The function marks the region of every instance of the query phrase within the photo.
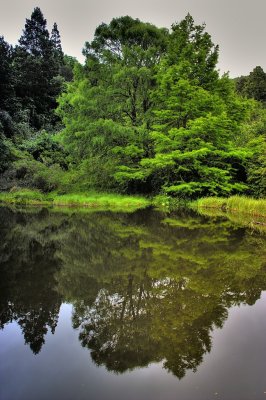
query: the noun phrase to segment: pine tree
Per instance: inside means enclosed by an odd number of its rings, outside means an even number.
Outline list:
[[[5,41],[3,37],[0,37],[0,134],[3,133],[7,137],[12,137],[14,133],[14,128],[12,118],[16,110],[17,106],[17,102],[15,96],[14,86],[14,82],[15,78],[14,73],[12,66],[12,47]]]
[[[57,82],[56,78],[59,73],[59,64],[58,55],[61,48],[59,32],[55,23],[53,31],[53,36],[51,39],[47,27],[47,23],[40,9],[36,7],[33,12],[30,19],[26,19],[25,28],[19,42],[19,46],[16,47],[15,52],[14,62],[17,78],[16,92],[21,101],[23,109],[29,116],[30,125],[35,128],[39,129],[52,122],[54,118],[51,112],[56,106],[56,98],[61,90],[61,81]],[[56,43],[56,58],[55,55],[54,40]]]
[[[49,32],[47,28],[47,22],[42,13],[39,7],[36,7],[33,12],[30,19],[26,19],[25,29],[23,30],[23,34],[19,40],[20,47],[24,50],[31,54],[35,56],[44,56],[47,52],[51,51],[52,46],[50,41]]]
[[[0,110],[5,110],[5,111],[9,109],[9,104],[8,106],[9,101],[12,91],[12,80],[11,57],[11,49],[8,43],[4,39],[1,35],[0,40]]]
[[[63,57],[63,53],[61,43],[61,39],[57,24],[55,23],[54,22],[53,28],[51,32],[51,40],[53,48],[53,50],[56,56],[62,61]]]

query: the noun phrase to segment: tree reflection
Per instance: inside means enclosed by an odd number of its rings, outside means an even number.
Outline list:
[[[61,297],[56,290],[56,282],[54,278],[54,272],[59,268],[59,264],[55,257],[56,241],[52,239],[51,234],[55,227],[48,218],[46,212],[30,215],[23,213],[17,213],[0,208],[1,235],[2,239],[0,253],[0,328],[4,329],[4,325],[15,320],[21,328],[25,341],[35,354],[39,353],[45,341],[44,337],[47,333],[49,328],[54,334],[58,319],[58,314],[61,302]]]
[[[170,219],[154,212],[146,213],[146,219],[140,217],[143,212],[129,218],[118,216],[111,218],[105,215],[99,215],[81,224],[78,236],[76,230],[70,234],[61,249],[62,269],[57,275],[59,286],[65,297],[74,304],[73,325],[80,328],[80,340],[82,345],[91,349],[91,356],[97,365],[105,365],[108,370],[119,373],[149,364],[155,361],[164,361],[164,367],[181,379],[188,369],[195,370],[202,361],[204,354],[211,350],[211,333],[214,327],[221,327],[226,319],[229,307],[240,303],[254,304],[266,286],[265,250],[265,239],[242,228],[233,227],[229,221],[217,220],[185,215]],[[70,245],[76,240],[78,251]],[[67,276],[71,286],[64,283]]]
[[[38,353],[43,345],[48,329],[55,330],[61,300],[73,303],[72,327],[79,329],[81,345],[90,349],[92,358],[97,365],[104,365],[110,371],[119,373],[156,362],[163,361],[164,367],[180,379],[189,370],[195,371],[211,347],[212,330],[216,327],[222,327],[231,306],[244,303],[253,305],[266,287],[266,254],[265,237],[250,231],[221,218],[210,218],[186,213],[168,216],[151,210],[137,212],[133,214],[89,213],[62,214],[45,211],[28,213],[0,209],[2,239],[1,245],[0,278],[1,327],[14,319],[18,322],[29,345],[34,353]]]

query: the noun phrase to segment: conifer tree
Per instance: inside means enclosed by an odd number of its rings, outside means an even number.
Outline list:
[[[8,107],[8,102],[12,88],[11,87],[12,72],[11,67],[11,49],[9,45],[4,39],[4,37],[0,37],[0,110],[6,110]]]
[[[51,51],[51,42],[49,36],[49,32],[47,28],[47,22],[42,13],[39,7],[36,7],[33,12],[30,19],[26,19],[25,30],[24,28],[23,33],[19,41],[20,47],[24,50],[31,54],[35,56],[42,56],[46,55],[47,51]]]
[[[0,37],[0,131],[7,137],[11,137],[13,134],[13,126],[12,117],[16,110],[17,106],[14,89],[14,78],[15,80],[14,72],[12,66],[12,48],[4,39],[4,37]]]
[[[57,57],[62,61],[63,57],[63,53],[61,43],[61,39],[57,24],[55,23],[54,22],[53,28],[51,32],[51,40],[53,48],[53,50]]]
[[[60,92],[62,86],[54,81],[59,72],[58,52],[56,58],[54,55],[54,42],[56,39],[57,47],[56,52],[60,51],[61,46],[59,42],[60,38],[56,24],[54,25],[53,38],[50,38],[46,20],[44,18],[40,8],[36,7],[33,12],[30,19],[26,19],[25,28],[17,46],[15,50],[15,66],[17,78],[16,92],[21,101],[23,110],[29,117],[30,125],[34,128],[39,129],[50,123],[54,120],[51,110],[56,107],[56,103],[55,99]]]

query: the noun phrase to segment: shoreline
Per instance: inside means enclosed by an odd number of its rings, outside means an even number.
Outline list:
[[[0,204],[3,205],[40,206],[70,208],[99,209],[122,211],[122,210],[131,211],[148,207],[151,204],[149,200],[143,197],[131,196],[125,196],[116,194],[98,193],[90,193],[86,194],[82,193],[70,194],[64,194],[60,195],[55,193],[44,194],[40,192],[31,190],[18,190],[20,191],[8,192],[0,192]]]
[[[26,189],[23,189],[11,192],[0,192],[0,205],[22,205],[55,207],[64,208],[107,209],[114,209],[125,210],[140,209],[152,206],[160,210],[169,211],[174,211],[178,209],[180,205],[201,213],[205,210],[214,211],[218,212],[225,216],[231,214],[242,216],[253,217],[264,220],[257,222],[266,225],[266,199],[256,199],[244,196],[232,196],[227,198],[217,197],[207,197],[182,203],[173,198],[168,197],[167,200],[163,197],[158,201],[155,196],[152,200],[145,197],[138,196],[107,193],[75,193],[63,194],[53,193],[45,194],[36,190]]]

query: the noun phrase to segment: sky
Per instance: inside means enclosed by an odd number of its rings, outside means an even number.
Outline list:
[[[170,28],[172,23],[180,22],[189,12],[197,24],[206,23],[206,31],[211,34],[213,42],[221,47],[218,67],[221,73],[229,72],[231,77],[246,75],[259,64],[266,72],[266,51],[265,47],[266,31],[265,17],[266,13],[266,0],[73,0],[0,0],[0,32],[10,44],[15,44],[21,35],[25,24],[25,19],[30,17],[34,7],[40,7],[46,19],[50,30],[54,22],[57,22],[61,36],[63,51],[67,54],[75,57],[83,62],[82,49],[85,41],[91,41],[96,27],[103,22],[109,23],[112,18],[127,15],[146,22],[150,22],[160,27]]]

